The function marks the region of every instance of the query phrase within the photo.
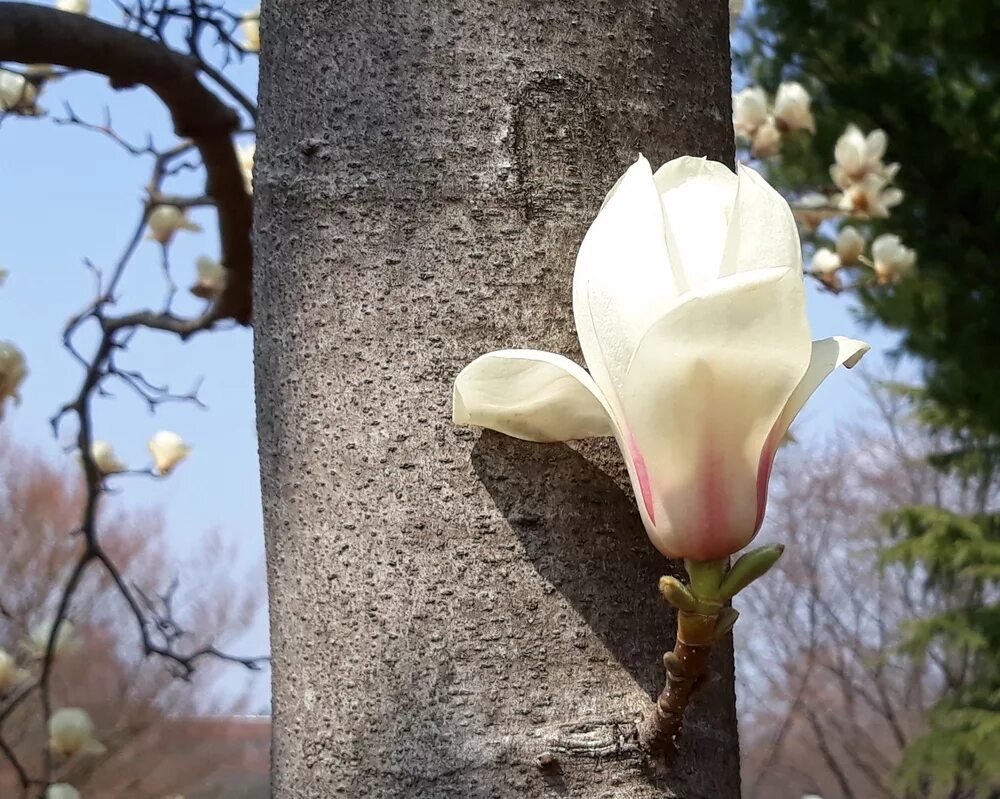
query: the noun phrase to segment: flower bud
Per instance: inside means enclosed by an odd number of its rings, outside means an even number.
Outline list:
[[[836,243],[836,251],[842,264],[846,265],[851,264],[855,264],[864,251],[865,247],[865,239],[861,235],[853,226],[845,225],[839,231]]]
[[[899,236],[892,234],[883,234],[875,239],[872,245],[872,256],[877,279],[880,284],[887,284],[894,283],[904,276],[912,272],[916,261],[916,254],[914,250],[903,246]]]
[[[162,476],[166,476],[182,461],[190,454],[191,450],[179,435],[170,431],[159,431],[148,441],[148,448],[153,458],[155,470]]]
[[[178,230],[185,230],[198,233],[202,230],[201,226],[188,220],[185,213],[181,208],[171,205],[158,205],[151,212],[148,219],[149,232],[148,237],[165,245],[170,243]]]
[[[61,708],[52,715],[48,724],[50,750],[68,758],[79,753],[94,755],[102,754],[107,750],[94,736],[94,725],[88,713],[80,708]]]
[[[44,621],[34,626],[29,633],[29,639],[25,642],[24,646],[32,656],[39,660],[45,657],[46,651],[52,631],[52,621]],[[77,651],[80,647],[81,643],[75,632],[74,627],[70,621],[63,620],[59,625],[54,647],[53,654],[67,654]]]
[[[13,657],[5,651],[0,648],[0,695],[7,693],[11,688],[24,681],[29,675],[25,670],[18,667]]]
[[[225,268],[217,261],[202,255],[196,260],[197,281],[190,289],[191,293],[200,298],[212,300],[220,296],[226,287],[227,275]]]
[[[89,14],[90,8],[90,0],[57,0],[55,7],[59,10],[70,13],[85,15]]]
[[[260,6],[258,5],[255,9],[246,12],[242,15],[240,26],[244,36],[244,41],[243,46],[245,50],[252,52],[259,52],[260,48]]]
[[[806,130],[815,134],[815,123],[811,110],[811,97],[801,84],[794,82],[785,82],[780,85],[775,97],[774,110],[774,117],[787,131]]]
[[[20,404],[21,398],[19,392],[20,387],[28,373],[24,357],[21,351],[11,342],[0,342],[0,419],[3,414],[3,405],[8,398],[13,399],[16,404]]]
[[[47,788],[46,795],[46,799],[82,799],[81,794],[73,787],[66,783],[54,783]]]
[[[101,440],[92,441],[91,454],[99,473],[103,476],[124,472],[128,467],[118,460],[115,456],[112,445],[108,442]]]

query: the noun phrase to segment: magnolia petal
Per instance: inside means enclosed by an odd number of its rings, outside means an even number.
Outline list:
[[[813,341],[810,360],[807,370],[785,405],[772,433],[772,437],[780,441],[809,398],[828,376],[840,365],[852,369],[870,349],[870,345],[862,341],[840,336]]]
[[[687,288],[694,288],[714,280],[718,277],[723,255],[723,250],[737,192],[737,176],[723,164],[703,158],[683,156],[666,163],[655,173],[654,178],[663,208],[665,220],[664,225],[671,262],[681,266]]]
[[[739,168],[738,186],[719,274],[724,276],[746,271],[778,267],[790,267],[801,270],[801,246],[796,223],[788,202],[754,170],[741,164]]]
[[[614,427],[598,388],[588,373],[569,359],[553,353],[530,350],[502,350],[481,356],[465,367],[456,379],[453,392],[453,420],[455,424],[486,427],[520,439],[541,442],[551,442],[614,435]]]
[[[647,532],[663,554],[699,559],[722,558],[745,546],[756,532],[758,512],[758,468],[767,438],[806,370],[811,353],[801,274],[795,269],[777,268],[747,272],[722,279],[703,292],[694,292],[654,324],[642,340],[628,370],[623,401],[630,429],[624,439],[632,441],[648,470],[650,484]]]
[[[610,404],[615,407],[629,359],[644,332],[674,300],[679,287],[670,265],[659,197],[649,163],[641,156],[626,172],[609,194],[602,209],[586,234],[577,257],[573,283],[574,317],[583,354],[594,380]]]

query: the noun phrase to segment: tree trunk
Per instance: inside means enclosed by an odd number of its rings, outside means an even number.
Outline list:
[[[740,793],[731,645],[718,648],[711,684],[694,700],[678,757],[664,775],[645,762],[635,746],[635,723],[663,684],[662,654],[673,645],[673,614],[657,592],[658,576],[680,571],[654,551],[642,529],[614,444],[535,445],[450,424],[451,382],[462,366],[484,351],[525,345],[580,357],[570,310],[574,255],[607,190],[641,151],[655,164],[686,152],[732,162],[727,8],[721,0],[268,0],[264,7],[256,213],[255,323],[259,434],[268,551],[274,676],[274,792],[281,799],[576,797],[735,799]]]

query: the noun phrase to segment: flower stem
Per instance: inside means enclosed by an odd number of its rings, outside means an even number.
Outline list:
[[[678,632],[673,650],[664,654],[663,661],[666,673],[666,682],[656,702],[639,726],[640,741],[646,750],[657,759],[669,758],[676,750],[676,741],[682,728],[684,714],[692,696],[707,671],[713,639],[705,639],[696,633],[706,628],[714,631],[718,616],[678,611]],[[691,628],[698,643],[689,642],[684,635],[685,628]]]

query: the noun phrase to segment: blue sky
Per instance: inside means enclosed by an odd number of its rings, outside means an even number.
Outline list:
[[[63,451],[74,435],[71,423],[64,427],[62,440],[54,440],[47,420],[59,406],[77,392],[82,370],[61,345],[60,333],[67,318],[84,306],[93,291],[93,279],[81,262],[84,256],[107,269],[131,234],[151,165],[148,158],[134,158],[97,133],[44,120],[7,119],[0,128],[0,219],[4,220],[0,246],[0,266],[11,273],[0,293],[0,339],[12,340],[25,351],[30,370],[21,408],[10,408],[4,424],[10,434],[54,459],[71,458]],[[117,397],[95,403],[95,435],[112,442],[119,457],[137,468],[148,464],[145,442],[158,429],[175,429],[194,447],[193,455],[166,480],[121,479],[122,493],[115,502],[164,508],[171,544],[179,555],[189,551],[206,531],[215,528],[242,553],[237,564],[219,563],[222,570],[242,569],[264,592],[262,532],[253,400],[251,334],[242,328],[199,336],[184,345],[170,335],[145,332],[137,336],[122,363],[141,368],[148,379],[184,392],[203,377],[200,395],[208,410],[188,405],[162,405],[154,417],[125,385],[112,385]],[[174,141],[166,112],[145,88],[112,93],[103,79],[81,74],[47,88],[39,102],[54,116],[64,116],[62,105],[68,99],[81,117],[99,123],[108,105],[117,131],[139,144],[150,130],[160,146]],[[839,420],[853,419],[865,408],[862,381],[841,370],[819,390],[794,430],[803,444],[830,431]],[[865,338],[875,347],[865,364],[873,375],[887,374],[884,357],[895,339],[881,330],[863,329],[854,321],[851,298],[825,295],[809,287],[809,308],[815,338],[838,334]],[[121,311],[155,304],[164,292],[157,244],[143,242],[123,284]],[[192,284],[196,257],[218,255],[213,212],[202,208],[191,214],[206,230],[200,234],[179,233],[171,252],[175,278],[182,288]],[[267,651],[266,616],[263,608],[249,635],[232,647],[248,655]],[[232,72],[240,86],[252,96],[256,87],[256,61],[251,58]],[[176,310],[195,313],[203,304],[182,290]],[[198,192],[198,183],[187,176],[171,185],[178,191]],[[253,691],[261,706],[267,699],[266,676],[255,681]],[[110,3],[96,2],[94,15],[113,20]]]

